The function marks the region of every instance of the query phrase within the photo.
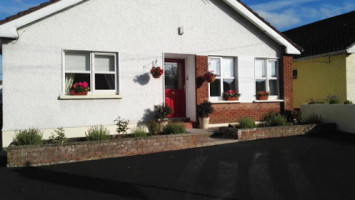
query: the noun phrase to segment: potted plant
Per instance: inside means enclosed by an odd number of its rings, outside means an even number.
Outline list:
[[[87,95],[87,94],[90,89],[88,86],[88,83],[84,81],[85,82],[78,82],[73,84],[70,89],[70,94],[73,95]]]
[[[224,99],[228,101],[238,100],[238,99],[240,95],[240,94],[233,90],[228,90],[224,92],[223,95]]]
[[[257,100],[267,100],[268,99],[269,93],[265,91],[261,91],[257,92],[256,96]]]
[[[161,133],[163,129],[168,123],[168,121],[167,117],[172,111],[170,107],[166,105],[155,105],[154,108],[154,117],[156,120],[158,124],[158,128]]]
[[[212,103],[208,101],[204,101],[204,102],[197,106],[197,114],[199,118],[199,122],[200,128],[204,129],[208,129],[209,121],[209,114],[213,112],[214,110],[212,106]]]
[[[215,80],[217,75],[215,74],[211,71],[207,71],[203,76],[204,80],[210,83],[213,83]]]
[[[157,67],[153,66],[151,70],[150,71],[150,72],[154,78],[161,78],[159,77],[163,74],[163,70],[159,67]]]

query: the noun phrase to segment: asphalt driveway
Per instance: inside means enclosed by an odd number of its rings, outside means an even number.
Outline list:
[[[11,169],[0,167],[0,199],[127,199],[239,199],[259,199],[272,200],[283,199],[287,200],[298,199],[354,199],[355,183],[355,136],[344,134],[334,134],[302,136],[235,143],[217,146],[147,155],[51,166],[36,168]]]

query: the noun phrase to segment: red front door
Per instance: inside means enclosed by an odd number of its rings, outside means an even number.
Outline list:
[[[172,110],[172,114],[167,117],[176,118],[181,118],[186,117],[186,106],[185,83],[185,61],[178,59],[165,59],[164,69],[165,73],[165,104],[169,106]]]

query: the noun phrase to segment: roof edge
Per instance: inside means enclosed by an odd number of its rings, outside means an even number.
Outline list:
[[[279,32],[275,30],[268,24],[264,22],[261,18],[251,11],[247,6],[240,2],[236,0],[223,0],[226,4],[233,8],[233,9],[239,13],[266,34],[278,43],[284,46],[287,54],[299,55],[301,54],[301,50],[285,38],[286,37]]]
[[[350,53],[355,53],[355,41],[352,45],[347,48],[347,52]]]
[[[330,52],[319,54],[302,57],[292,59],[295,61],[300,61],[310,59],[322,57],[327,56],[334,56],[343,54],[347,54],[349,52],[346,50],[341,50],[337,51]]]
[[[17,29],[28,24],[46,17],[55,13],[62,10],[79,3],[86,0],[66,0],[64,1],[57,1],[47,5],[44,7],[34,11],[29,10],[29,13],[10,21],[0,25],[0,37],[4,38],[17,39],[19,36],[17,32]]]

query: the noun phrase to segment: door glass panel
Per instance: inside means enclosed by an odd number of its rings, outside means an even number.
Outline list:
[[[208,70],[213,73],[218,75],[219,76],[221,75],[220,68],[220,59],[216,58],[211,58],[210,57],[209,62]]]
[[[181,70],[181,64],[172,62],[165,62],[164,68],[165,72],[165,88],[168,89],[182,89],[183,85],[183,79]]]
[[[221,96],[221,92],[220,90],[221,86],[220,88],[221,84],[220,86],[221,82],[220,79],[216,79],[213,83],[210,83],[210,96],[212,97],[216,97],[217,95],[217,97]]]
[[[223,67],[222,65],[223,72],[223,76],[226,77],[234,77],[234,59],[232,58],[224,58],[223,61]]]
[[[258,58],[255,62],[255,76],[258,77],[266,77],[266,73],[265,64],[264,60],[258,60]]]
[[[260,91],[265,91],[266,89],[266,81],[264,80],[256,80],[256,93]]]

